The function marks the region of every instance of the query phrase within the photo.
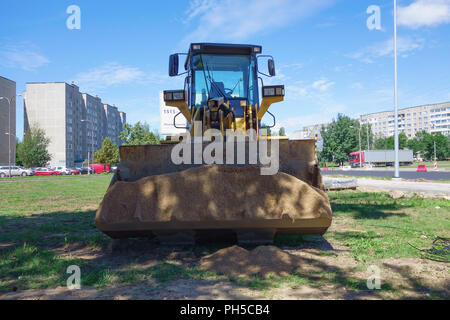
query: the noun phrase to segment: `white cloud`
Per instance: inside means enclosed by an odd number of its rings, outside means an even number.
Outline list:
[[[422,27],[433,27],[441,24],[450,22],[450,0],[416,0],[408,6],[398,8],[398,24],[407,27],[415,29]]]
[[[191,23],[197,21],[197,27],[189,34],[185,37],[184,42],[201,41],[238,41],[246,39],[256,34],[270,30],[274,30],[289,24],[295,21],[309,16],[335,2],[335,0],[318,0],[314,1],[306,0],[284,0],[270,1],[250,0],[246,1],[234,0],[193,0],[189,8],[186,13],[186,20]]]
[[[311,87],[320,91],[323,92],[327,91],[329,88],[335,84],[335,82],[328,81],[328,79],[324,78],[313,82],[313,83]]]
[[[138,68],[119,64],[115,62],[111,62],[92,69],[88,71],[77,74],[74,81],[85,90],[91,89],[101,89],[119,85],[134,83],[161,83],[168,78],[167,76],[155,73],[146,73]]]
[[[288,83],[286,86],[286,100],[295,99],[306,97],[313,98],[318,98],[326,93],[331,87],[335,85],[335,82],[331,81],[326,78],[323,78],[315,81],[308,85],[303,85],[295,83],[289,84],[290,77],[286,77]]]
[[[9,45],[3,46],[4,49],[0,51],[0,64],[5,67],[12,68],[19,68],[27,71],[31,71],[38,68],[49,64],[49,59],[39,53],[37,48],[32,44],[24,42],[16,45]]]
[[[287,94],[286,92],[286,97],[291,97],[291,96],[295,98],[308,96],[307,95],[308,93],[308,88],[303,86],[296,85],[292,85],[288,84],[287,86],[286,84],[286,88]]]
[[[386,40],[364,48],[354,53],[347,55],[349,57],[355,59],[360,60],[367,63],[373,63],[374,59],[390,55],[392,55],[394,47],[393,42],[393,38]],[[424,39],[414,39],[407,37],[399,37],[397,40],[397,52],[403,57],[407,57],[409,53],[423,48],[424,43]]]
[[[363,86],[360,82],[356,82],[352,84],[351,84],[350,88],[355,89],[362,89],[363,87]]]

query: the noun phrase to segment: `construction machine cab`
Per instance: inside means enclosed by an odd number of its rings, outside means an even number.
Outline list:
[[[272,56],[261,55],[263,47],[252,45],[218,44],[203,43],[191,44],[184,66],[185,72],[179,74],[179,54],[171,55],[169,61],[169,76],[176,76],[186,74],[184,90],[164,91],[164,99],[167,105],[177,107],[181,112],[176,116],[183,114],[186,118],[190,129],[194,121],[202,121],[205,129],[211,128],[224,129],[240,129],[244,131],[250,128],[258,130],[261,125],[261,119],[271,104],[283,100],[284,94],[284,86],[278,86],[262,87],[262,94],[263,98],[260,104],[258,80],[258,73],[270,77],[275,76],[275,64]],[[267,57],[267,73],[261,72],[258,68],[258,61]]]

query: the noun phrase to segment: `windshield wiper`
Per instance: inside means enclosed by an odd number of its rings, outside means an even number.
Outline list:
[[[198,55],[200,56],[200,60],[202,65],[202,69],[205,81],[206,88],[208,92],[208,98],[207,100],[211,99],[210,98],[210,92],[207,82],[207,78],[204,68],[204,64],[202,54]]]
[[[211,87],[214,86],[214,87],[219,93],[223,95],[224,98],[226,98],[226,96],[225,92],[222,91],[220,87],[218,87],[214,80],[211,76],[210,71],[208,65],[204,63],[202,55],[200,53],[200,58],[202,63],[203,71],[205,78],[205,83],[207,78],[208,79]],[[208,100],[211,98],[209,89],[208,92]],[[206,76],[205,71],[205,66],[208,73],[208,76]],[[207,87],[208,89],[208,86]]]

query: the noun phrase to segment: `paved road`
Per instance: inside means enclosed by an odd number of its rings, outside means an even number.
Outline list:
[[[400,171],[400,178],[407,179],[416,179],[439,180],[450,180],[450,171],[440,171],[436,172],[432,171],[425,172],[405,171]],[[325,175],[336,174],[350,176],[363,176],[386,177],[394,177],[394,171],[368,170],[355,170],[344,170],[322,171],[322,174]]]
[[[372,188],[387,191],[395,190],[437,194],[444,194],[450,196],[450,183],[420,182],[408,181],[402,180],[398,181],[384,180],[358,178],[358,186],[361,187]]]

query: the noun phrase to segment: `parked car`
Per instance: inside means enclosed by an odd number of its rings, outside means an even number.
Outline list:
[[[60,175],[62,174],[58,171],[52,169],[46,168],[36,168],[35,173],[36,171],[36,176],[53,176]]]
[[[0,176],[1,178],[8,177],[9,175],[9,166],[5,166],[7,167],[0,167]]]
[[[26,171],[27,175],[27,176],[31,176],[35,175],[35,173],[33,169],[31,168],[28,169],[20,166],[19,168],[24,171]]]
[[[82,173],[76,168],[69,168],[70,175],[79,175]]]
[[[57,171],[62,175],[70,175],[71,173],[69,169],[65,167],[59,166],[58,167],[52,168],[52,170]]]
[[[10,172],[11,172],[11,176],[28,176],[32,175],[32,174],[31,170],[25,169],[21,167],[15,166],[11,166],[11,168],[8,166],[2,166],[4,167],[0,167],[0,177],[9,177]]]
[[[90,170],[91,175],[92,174],[95,173],[93,168],[90,168],[85,167],[81,168],[77,168],[77,169],[80,173],[81,174],[88,174]]]
[[[17,175],[22,176],[30,176],[32,175],[32,171],[29,169],[24,168],[19,166],[20,167],[14,167],[15,169],[15,173],[17,173]]]

